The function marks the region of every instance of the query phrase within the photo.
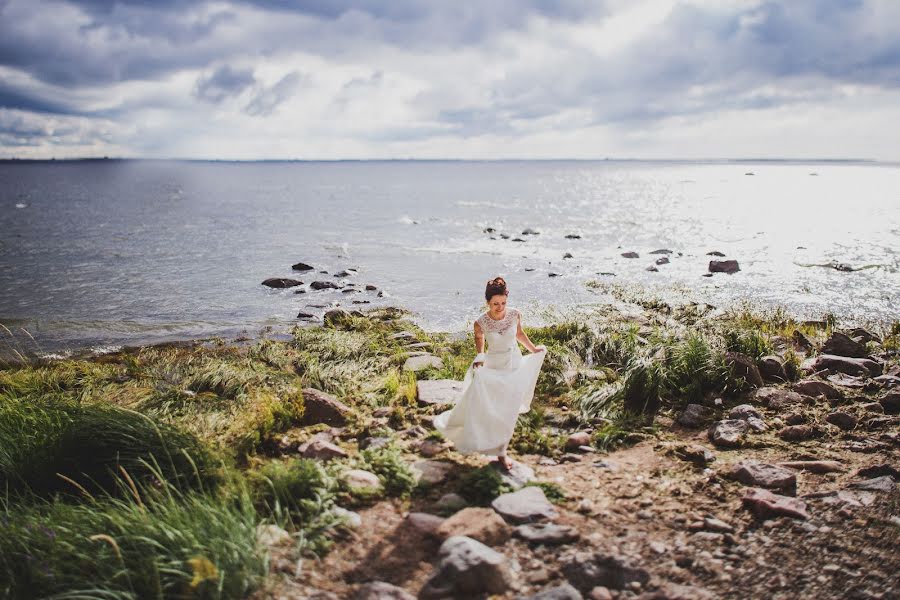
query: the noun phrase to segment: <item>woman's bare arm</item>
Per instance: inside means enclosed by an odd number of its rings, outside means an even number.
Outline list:
[[[478,322],[474,322],[474,332],[475,346],[477,354],[483,354],[484,350],[484,334],[482,329]],[[482,362],[478,361],[472,364],[478,365],[482,365]]]
[[[529,339],[522,326],[520,313],[517,317],[517,326],[516,339],[520,342],[531,352],[537,352],[546,349],[542,346],[535,346]]]

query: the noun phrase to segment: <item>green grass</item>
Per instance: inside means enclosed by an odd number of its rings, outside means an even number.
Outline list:
[[[0,497],[0,587],[4,598],[17,599],[43,598],[152,599],[175,598],[243,599],[257,587],[268,569],[265,553],[256,545],[256,525],[260,519],[245,488],[233,487],[227,496],[202,492],[183,492],[160,477],[161,487],[135,485],[121,480],[125,495],[99,497],[91,502],[76,504],[56,500],[19,503]]]
[[[508,484],[504,483],[497,469],[488,464],[479,468],[468,471],[461,477],[456,491],[473,505],[487,506],[499,495],[513,491],[512,487]]]
[[[393,497],[409,497],[415,489],[417,485],[415,477],[407,461],[403,458],[401,449],[393,444],[389,444],[378,448],[368,448],[361,451],[358,467],[369,471],[377,475],[386,494]]]

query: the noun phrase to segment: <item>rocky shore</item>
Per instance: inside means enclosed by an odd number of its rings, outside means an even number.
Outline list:
[[[671,305],[650,297],[630,297],[627,313],[609,306],[586,311],[578,320],[528,330],[530,338],[550,349],[531,412],[522,416],[511,444],[514,468],[507,473],[485,457],[461,455],[430,426],[432,418],[451,404],[474,352],[470,336],[425,333],[400,308],[325,312],[322,326],[297,327],[289,341],[261,340],[248,344],[142,348],[82,361],[6,366],[0,373],[0,430],[8,432],[23,421],[15,407],[29,401],[50,412],[60,406],[117,407],[189,436],[223,463],[194,461],[226,498],[246,492],[254,511],[246,517],[254,535],[240,585],[227,586],[225,559],[216,549],[231,533],[172,552],[174,589],[191,589],[199,597],[404,599],[409,598],[672,599],[705,598],[895,598],[900,596],[898,542],[900,534],[900,322],[880,329],[842,326],[834,316],[800,323],[781,311],[763,314],[745,308],[720,311],[706,304]],[[0,456],[0,482],[12,489],[0,538],[22,534],[15,515],[38,515],[55,536],[65,537],[55,503],[84,502],[76,486],[95,496],[104,485],[84,474],[106,472],[101,455],[80,455],[39,465],[49,474],[60,471],[73,485],[25,474],[24,451]],[[110,590],[124,584],[114,572],[83,581],[59,564],[52,548],[27,554],[10,541],[0,543],[0,586],[23,598],[34,580],[54,594],[91,585]],[[136,456],[127,498],[144,498],[144,485],[160,487],[159,473],[140,478]],[[137,574],[148,567],[122,551],[124,570]],[[124,548],[128,535],[96,530]],[[116,453],[112,436],[98,452]],[[47,436],[43,444],[62,444],[63,436]]]

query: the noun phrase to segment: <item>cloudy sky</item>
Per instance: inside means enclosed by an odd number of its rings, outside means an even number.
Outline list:
[[[900,2],[894,0],[415,0],[0,0],[0,157],[130,156],[232,159],[451,158],[633,158],[842,157],[900,160]]]

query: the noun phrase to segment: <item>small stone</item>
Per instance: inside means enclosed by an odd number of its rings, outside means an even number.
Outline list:
[[[270,278],[263,281],[261,284],[271,288],[287,288],[296,286],[304,284],[303,282],[298,280],[287,278]]]
[[[794,405],[802,403],[803,399],[799,392],[780,388],[768,387],[764,387],[754,391],[752,396],[753,400],[771,409],[782,409]]]
[[[257,541],[259,545],[267,547],[276,546],[292,542],[294,540],[287,531],[277,525],[269,524],[259,524],[256,529]]]
[[[502,545],[510,539],[513,530],[492,508],[470,507],[461,510],[445,520],[437,530],[439,536],[446,539],[455,536],[466,536],[489,546],[497,546]]]
[[[564,561],[562,568],[563,573],[570,583],[584,593],[591,591],[598,586],[614,589],[623,589],[629,586],[634,580],[645,586],[650,581],[650,575],[645,569],[631,565],[623,559],[600,552],[594,553],[578,553]]]
[[[292,265],[292,270],[301,271],[305,271],[314,270],[314,267],[302,262],[295,263],[297,264]]]
[[[807,422],[807,418],[804,414],[798,413],[792,413],[785,416],[784,422],[790,425],[798,425],[803,424]]]
[[[347,419],[353,412],[351,408],[341,402],[332,395],[313,388],[304,388],[302,391],[304,403],[304,412],[300,423],[303,425],[322,424],[322,423],[334,426],[343,426],[347,424]]]
[[[847,357],[855,357],[862,358],[867,356],[868,352],[865,344],[854,340],[847,335],[843,333],[835,331],[822,347],[822,354],[837,355]]]
[[[583,600],[583,597],[579,591],[567,583],[565,583],[541,591],[536,594],[523,598],[523,600]]]
[[[805,502],[796,498],[774,494],[768,490],[757,488],[750,488],[742,498],[742,504],[759,518],[766,519],[781,516],[803,519],[808,519]]]
[[[368,471],[359,469],[351,469],[344,473],[344,482],[352,489],[375,492],[381,487],[381,483],[377,475]]]
[[[861,490],[874,491],[883,491],[887,492],[895,490],[895,484],[893,477],[887,475],[860,482],[854,482],[849,484],[848,487]]]
[[[848,413],[842,412],[834,412],[829,414],[825,417],[825,421],[845,431],[849,431],[855,429],[857,424],[857,419]]]
[[[879,400],[885,414],[889,414],[893,415],[900,414],[900,392],[891,392]]]
[[[778,465],[782,467],[822,474],[832,472],[840,472],[844,470],[843,466],[839,462],[833,461],[822,460],[820,461],[790,461],[778,463]]]
[[[553,518],[558,514],[552,505],[547,499],[542,489],[536,486],[526,486],[517,491],[500,495],[492,503],[493,508],[508,521],[514,523],[526,523],[539,520]]]
[[[502,594],[510,587],[512,579],[507,558],[476,540],[462,536],[453,536],[444,541],[440,548],[438,562],[431,576],[417,597],[421,600],[439,599],[450,597],[471,598],[484,594]]]
[[[433,485],[440,483],[445,480],[450,471],[453,469],[453,464],[446,462],[434,460],[425,460],[414,463],[411,467],[412,472],[418,481]]]
[[[738,261],[734,260],[726,260],[722,261],[716,260],[709,260],[708,271],[711,273],[719,272],[728,273],[734,273],[740,271]]]
[[[435,508],[444,511],[454,511],[454,512],[466,507],[468,503],[461,495],[450,492],[440,497],[435,504]]]
[[[515,528],[514,535],[530,543],[536,544],[553,545],[558,545],[571,543],[578,540],[581,535],[574,528],[567,526],[562,526],[550,523],[540,523],[536,524],[531,524],[521,525]]]
[[[621,253],[621,256],[625,258],[639,258],[639,254],[636,252],[632,251],[628,251],[628,252]]]
[[[368,582],[360,587],[352,598],[354,600],[416,600],[415,596],[404,589],[386,582]]]
[[[730,419],[716,422],[709,429],[707,434],[710,441],[717,446],[726,447],[737,447],[741,446],[749,428],[747,421]]]
[[[590,591],[589,596],[590,600],[613,600],[612,594],[608,588],[603,586],[597,586]]]
[[[705,447],[698,445],[680,446],[675,451],[676,456],[681,459],[692,463],[698,466],[705,466],[715,460],[715,454]]]
[[[833,386],[823,381],[810,379],[799,381],[793,385],[793,390],[801,394],[813,397],[817,397],[823,395],[828,399],[839,399],[842,395]]]
[[[705,406],[698,404],[688,404],[677,419],[677,424],[690,428],[697,428],[702,426],[712,417],[713,411]]]
[[[411,371],[416,372],[430,368],[441,369],[443,366],[443,362],[441,358],[428,354],[420,356],[410,356],[405,362],[402,368],[405,371]]]
[[[757,365],[763,378],[765,381],[778,382],[787,381],[788,377],[782,361],[779,356],[773,355],[762,356],[758,361]]]
[[[722,533],[731,533],[735,530],[732,526],[725,522],[715,518],[704,518],[704,528],[710,531]]]
[[[813,428],[807,425],[794,425],[785,427],[778,432],[778,437],[786,441],[793,442],[808,440],[816,434]]]
[[[756,408],[749,404],[741,404],[731,409],[728,416],[729,419],[737,419],[746,420],[750,418],[762,419],[763,417],[761,413]]]
[[[745,460],[734,465],[728,475],[729,477],[747,485],[785,491],[790,495],[795,495],[797,482],[795,474],[787,469],[774,465],[751,460]]]
[[[571,434],[566,441],[565,448],[568,451],[573,451],[582,446],[591,446],[591,435],[586,432],[582,431]]]
[[[436,537],[443,537],[438,534],[439,527],[444,523],[445,519],[431,514],[419,512],[411,512],[407,517],[407,521],[416,529],[428,535]]]
[[[742,378],[752,387],[759,388],[764,386],[764,382],[755,361],[748,356],[738,352],[725,352],[725,361],[731,370],[734,377],[738,378]]]
[[[345,458],[349,456],[348,453],[338,446],[329,442],[322,440],[313,440],[300,446],[299,451],[304,458],[308,458],[325,460],[329,460],[337,458]]]

